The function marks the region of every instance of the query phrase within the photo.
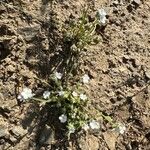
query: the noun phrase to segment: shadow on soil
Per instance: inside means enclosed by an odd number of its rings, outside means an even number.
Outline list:
[[[52,105],[46,105],[40,109],[39,105],[35,104],[31,104],[28,108],[26,112],[25,117],[22,121],[22,124],[23,128],[28,130],[28,134],[31,135],[31,140],[28,148],[32,148],[37,150],[40,149],[42,148],[40,147],[44,147],[48,149],[54,150],[58,148],[62,149],[67,150],[67,147],[69,147],[69,142],[70,142],[74,143],[78,150],[79,149],[80,150],[78,141],[77,140],[81,135],[76,134],[72,135],[71,136],[70,140],[68,140],[68,138],[66,134],[67,133],[67,129],[65,128],[65,124],[61,124],[58,119],[59,115],[60,117],[61,112],[59,112],[59,109]]]
[[[29,27],[18,29],[19,33],[25,32],[29,35],[24,39],[26,45],[25,58],[23,63],[30,69],[35,71],[39,79],[48,79],[51,74],[56,71],[61,72],[65,78],[68,73],[70,73],[70,63],[73,63],[70,48],[73,44],[69,41],[65,41],[63,37],[59,32],[57,25],[57,22],[55,14],[53,10],[53,0],[42,0],[41,13],[43,15],[48,12],[49,18],[44,21],[40,21],[40,28],[38,29],[31,28]],[[68,140],[66,134],[66,130],[65,125],[60,123],[58,119],[60,115],[59,109],[51,105],[45,105],[41,107],[34,103],[29,106],[23,119],[21,123],[23,128],[28,130],[28,135],[31,135],[30,141],[28,149],[32,148],[37,150],[44,146],[48,149],[57,149],[55,148],[67,149],[68,145],[69,145]],[[18,12],[26,18],[26,21],[30,24],[33,18],[21,10],[21,7],[17,8],[15,5],[14,10],[16,7]],[[6,51],[4,54],[3,51],[5,50],[4,43],[0,41],[0,53],[2,53],[0,59],[4,59],[10,53]],[[17,94],[18,92],[19,83],[17,82],[15,89]],[[10,144],[14,146],[19,143],[22,138],[20,138],[16,143]],[[47,12],[46,8],[49,4],[50,10]],[[41,90],[44,90],[43,85]],[[18,5],[18,3],[15,4]]]
[[[69,74],[72,68],[71,69],[74,60],[72,58],[72,54],[71,50],[72,42],[68,40],[68,41],[64,38],[64,34],[63,36],[59,31],[55,13],[53,10],[53,2],[52,0],[46,1],[48,0],[43,0],[43,5],[41,8],[41,14],[47,13],[46,12],[46,7],[50,2],[50,7],[51,9],[48,14],[49,15],[49,19],[45,21],[41,22],[41,27],[38,33],[33,37],[31,41],[32,45],[26,50],[26,54],[25,63],[29,68],[35,70],[39,78],[48,78],[53,72],[57,71],[62,73],[64,78],[67,78],[67,74]],[[34,63],[33,59],[37,59],[36,60],[37,63]],[[76,72],[76,70],[73,71]]]
[[[44,146],[45,147],[49,146],[54,147],[59,147],[64,148],[62,147],[67,147],[67,137],[65,136],[66,130],[65,125],[60,123],[58,119],[55,119],[59,117],[60,113],[58,109],[51,105],[46,105],[40,109],[40,107],[39,106],[35,104],[31,104],[28,109],[24,119],[22,120],[22,124],[23,128],[28,130],[28,134],[33,136],[31,136],[32,141],[30,143],[28,148],[32,148],[39,149]],[[35,144],[32,143],[37,143]]]

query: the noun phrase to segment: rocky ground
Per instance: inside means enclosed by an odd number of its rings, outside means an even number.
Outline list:
[[[99,1],[89,0],[25,0],[1,0],[0,3],[0,149],[5,150],[32,150],[36,149],[47,150],[51,149],[90,150],[150,150],[150,33],[150,0],[103,0]],[[104,8],[107,13],[107,23],[101,28],[97,28],[97,33],[101,39],[99,44],[95,45],[89,47],[83,60],[81,71],[88,73],[91,79],[89,84],[86,88],[88,95],[96,109],[112,117],[115,121],[125,125],[127,130],[122,134],[113,131],[110,124],[105,121],[102,123],[100,132],[89,132],[85,134],[79,133],[73,137],[70,141],[66,140],[61,133],[55,133],[48,124],[44,124],[48,119],[51,120],[54,118],[49,118],[43,119],[45,109],[41,110],[37,104],[30,103],[22,104],[17,100],[17,96],[23,87],[27,86],[35,90],[42,88],[37,78],[46,79],[50,73],[52,66],[59,58],[52,57],[61,50],[61,30],[68,22],[68,18],[78,18],[84,5],[88,5],[91,11],[91,15],[96,12],[98,8]]]

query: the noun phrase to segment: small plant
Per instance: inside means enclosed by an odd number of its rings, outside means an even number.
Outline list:
[[[48,85],[48,89],[44,91],[42,96],[38,98],[32,93],[31,89],[26,88],[22,91],[18,97],[19,100],[22,101],[29,99],[40,102],[45,105],[53,105],[59,110],[60,114],[57,119],[61,122],[59,123],[65,124],[68,130],[68,135],[77,131],[81,129],[87,130],[91,128],[96,130],[100,128],[100,124],[96,120],[99,116],[112,123],[111,118],[102,114],[98,112],[95,116],[93,114],[95,110],[91,109],[91,105],[89,100],[86,94],[83,90],[82,86],[90,81],[90,77],[86,74],[82,77],[82,83],[74,80],[69,81],[70,77],[77,75],[73,74],[73,70],[78,70],[80,60],[84,50],[88,45],[97,43],[97,37],[95,33],[96,26],[100,23],[99,17],[95,17],[94,21],[89,22],[87,10],[83,10],[81,18],[75,23],[70,26],[65,32],[63,39],[64,49],[64,53],[68,53],[64,63],[66,64],[66,71],[62,73],[56,72],[51,75],[50,76],[46,84]],[[102,12],[100,19],[103,19],[103,24],[106,19],[105,17],[106,13],[104,11],[100,11]],[[67,76],[67,80],[63,77]]]
[[[65,30],[65,34],[63,38],[64,38],[64,42],[70,43],[70,52],[71,50],[73,54],[74,53],[78,56],[80,56],[85,48],[89,45],[92,44],[97,44],[99,40],[98,41],[98,36],[96,34],[95,30],[97,26],[98,25],[102,24],[103,25],[105,24],[107,19],[106,20],[106,15],[107,15],[104,9],[99,9],[95,17],[92,21],[90,21],[88,13],[88,9],[83,9],[81,17],[79,18],[77,22],[73,22],[69,24],[71,25]]]
[[[101,23],[98,16],[96,14],[96,16],[91,22],[88,15],[88,9],[83,9],[81,17],[76,21],[70,21],[69,27],[65,27],[63,32],[64,32],[63,40],[64,46],[64,51],[65,51],[67,55],[64,57],[68,58],[65,60],[66,66],[66,76],[74,72],[76,72],[80,66],[81,58],[84,57],[84,53],[83,52],[87,49],[89,45],[96,44],[99,42],[99,39],[97,35],[96,34],[95,30],[97,26],[97,25]]]
[[[68,135],[69,135],[82,128],[85,129],[85,125],[88,126],[87,124],[89,121],[89,127],[90,125],[91,129],[98,129],[99,127],[99,123],[94,120],[93,121],[93,116],[89,113],[90,111],[88,108],[88,102],[89,102],[88,98],[85,93],[81,88],[81,87],[83,84],[79,83],[71,86],[67,86],[63,85],[62,78],[62,74],[57,72],[56,73],[51,75],[50,78],[49,82],[50,82],[52,86],[49,87],[49,90],[44,91],[42,96],[38,98],[32,96],[34,96],[34,95],[31,90],[31,89],[26,88],[24,89],[23,90],[18,97],[21,101],[26,101],[28,96],[28,99],[32,99],[32,100],[40,102],[45,105],[46,104],[50,105],[54,105],[59,109],[60,115],[58,119],[59,119],[60,123],[64,123],[66,126],[68,130]],[[86,85],[90,79],[88,75],[84,75],[82,78],[83,80],[82,82],[84,83],[86,80]]]
[[[85,49],[87,45],[92,44],[93,41],[94,43],[95,33],[96,25],[100,23],[98,21],[96,17],[95,20],[91,22],[89,21],[88,16],[87,10],[83,10],[81,18],[76,22],[71,24],[69,28],[66,33],[65,38],[66,41],[71,43],[71,47],[70,47],[72,51],[77,53],[80,54],[81,54],[84,49]]]

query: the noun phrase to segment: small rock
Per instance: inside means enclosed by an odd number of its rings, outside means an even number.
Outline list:
[[[140,60],[136,59],[135,58],[135,63],[138,68],[142,63]]]
[[[79,141],[79,148],[82,150],[98,150],[99,148],[99,141],[97,137],[96,139],[96,137],[92,135],[89,135],[85,138],[87,139],[80,138]]]
[[[18,141],[17,140],[15,137],[11,136],[10,135],[9,140],[14,143]]]
[[[19,28],[18,29],[19,34],[21,34],[26,41],[30,41],[31,40],[36,36],[39,31],[40,27],[39,25],[33,25],[35,26],[30,27],[32,26],[28,26],[21,28],[23,27]]]
[[[48,39],[45,39],[45,40],[41,42],[43,50],[48,50],[49,48],[49,44]]]
[[[118,5],[119,3],[119,2],[115,0],[114,2],[113,0],[113,4]]]
[[[141,0],[133,0],[133,3],[137,4],[135,5],[140,5],[141,4]]]
[[[120,66],[118,69],[119,71],[125,75],[128,75],[129,73],[128,69],[126,67]]]
[[[150,70],[146,71],[145,70],[145,75],[149,80],[150,78]]]
[[[7,65],[7,70],[10,72],[15,72],[15,68],[16,69],[14,66],[10,65],[8,67]]]
[[[26,129],[25,131],[21,126],[15,126],[11,131],[11,132],[14,136],[15,138],[19,138],[27,133]]]
[[[5,58],[5,61],[8,65],[11,61],[11,59],[9,58]]]
[[[96,78],[97,76],[97,72],[92,71],[94,70],[89,70],[89,74],[92,78]]]
[[[118,134],[116,134],[112,132],[104,132],[103,134],[105,141],[107,144],[110,150],[115,150],[115,147],[117,139]]]
[[[0,145],[3,145],[5,143],[5,139],[0,139]],[[0,149],[2,149],[1,146]]]
[[[90,136],[90,138],[88,140],[88,145],[91,150],[98,150],[99,148],[99,142],[98,138],[97,138],[94,136]]]

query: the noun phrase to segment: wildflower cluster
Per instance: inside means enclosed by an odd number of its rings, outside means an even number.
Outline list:
[[[71,88],[72,87],[67,87],[62,85],[62,74],[57,72],[51,76],[51,80],[53,83],[53,89],[52,87],[48,90],[44,91],[42,96],[39,98],[34,98],[36,97],[29,88],[24,88],[23,90],[18,97],[19,100],[24,101],[28,99],[32,99],[47,104],[51,105],[51,103],[55,104],[59,110],[60,113],[61,111],[59,118],[58,116],[58,120],[63,124],[66,124],[68,131],[69,134],[73,133],[77,130],[82,128],[83,129],[86,131],[89,129],[99,129],[100,127],[99,123],[95,120],[91,120],[92,116],[90,116],[87,109],[84,109],[87,107],[88,103],[88,98],[84,91],[80,90],[81,89],[77,86],[76,85]],[[86,73],[82,78],[82,83],[84,84],[88,84],[90,80],[90,78]]]

